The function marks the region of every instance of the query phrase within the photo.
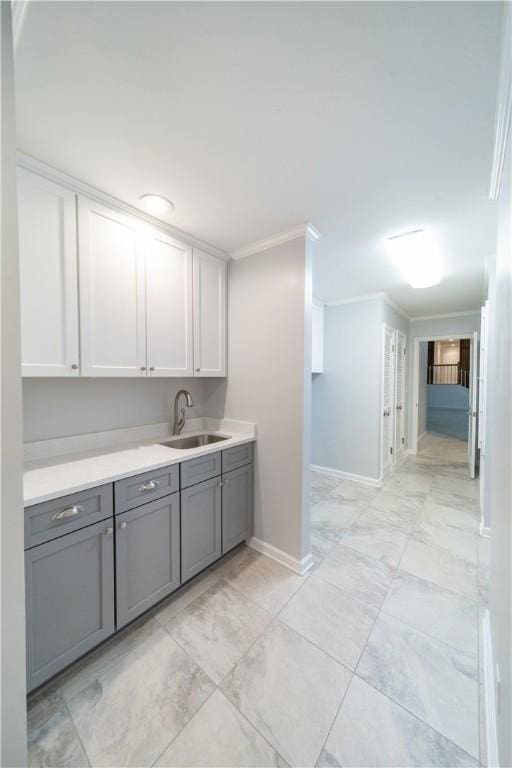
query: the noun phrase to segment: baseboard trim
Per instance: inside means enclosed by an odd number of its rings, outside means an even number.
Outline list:
[[[491,537],[491,531],[490,527],[486,526],[481,520],[479,527],[479,532],[482,537],[490,539]]]
[[[311,470],[332,477],[349,480],[374,487],[380,487],[383,481],[383,477],[373,478],[343,471],[332,468],[320,466],[321,465],[311,465]]]
[[[482,621],[482,629],[484,673],[485,712],[486,726],[487,764],[493,768],[498,768],[499,764],[499,757],[497,735],[497,726],[495,693],[496,687],[495,680],[490,617],[489,610],[485,609]]]
[[[249,547],[270,558],[301,576],[305,575],[313,566],[313,559],[311,553],[300,560],[256,537],[252,537],[246,542]]]

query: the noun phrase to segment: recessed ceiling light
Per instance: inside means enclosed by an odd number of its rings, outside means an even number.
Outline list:
[[[408,283],[414,288],[425,288],[439,283],[441,279],[441,271],[439,258],[432,237],[423,230],[416,230],[389,238],[387,242],[392,253],[397,260]]]
[[[171,212],[174,211],[174,204],[169,200],[163,196],[152,194],[143,194],[139,199],[142,208],[147,212],[155,216],[162,216]]]

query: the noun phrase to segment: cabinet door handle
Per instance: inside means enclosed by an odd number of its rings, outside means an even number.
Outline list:
[[[224,484],[223,481],[218,481],[217,485],[219,486],[217,487],[223,487]]]
[[[77,515],[84,511],[84,508],[80,505],[75,505],[58,511],[51,516],[51,520],[54,521],[66,519]]]
[[[127,526],[127,524],[124,520],[123,522],[121,522],[119,527],[124,530]]]
[[[113,532],[113,528],[111,527],[107,527],[105,532],[107,536],[108,535],[111,535]]]
[[[228,486],[229,485],[229,481],[230,480],[226,479],[222,481],[224,486]]]
[[[149,491],[154,490],[161,484],[158,480],[152,480],[139,486],[138,491],[141,492],[145,492]]]
[[[73,370],[77,370],[79,367],[79,365],[75,363],[76,364],[72,364],[71,367]]]

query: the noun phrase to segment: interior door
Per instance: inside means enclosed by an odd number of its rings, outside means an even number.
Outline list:
[[[405,438],[405,405],[406,399],[405,395],[406,351],[406,338],[404,334],[397,330],[396,335],[395,353],[396,365],[395,398],[395,436],[394,447],[395,445],[394,457],[395,463],[404,450]]]
[[[147,363],[149,376],[193,376],[193,329],[192,306],[192,248],[157,230],[148,230],[146,236],[146,297]]]
[[[469,422],[468,427],[468,461],[470,477],[475,479],[476,473],[477,455],[478,445],[477,441],[478,425],[478,334],[476,331],[471,339],[470,352],[470,377],[469,400],[468,418]]]
[[[82,360],[82,376],[146,376],[145,285],[142,225],[138,220],[90,200],[79,198],[79,262],[80,332]]]
[[[382,458],[381,462],[383,475],[390,471],[393,461],[394,427],[394,390],[395,368],[395,330],[384,323],[383,344],[383,359],[382,412]]]

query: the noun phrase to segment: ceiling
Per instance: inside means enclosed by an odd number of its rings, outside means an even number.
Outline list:
[[[17,50],[16,71],[19,149],[131,203],[147,191],[163,194],[176,204],[171,223],[229,252],[309,220],[323,235],[315,246],[314,293],[326,301],[384,290],[412,316],[478,309],[483,295],[484,263],[495,249],[495,204],[488,199],[502,8],[501,2],[438,2],[274,3],[70,2],[31,2]],[[444,276],[440,286],[421,290],[409,288],[383,245],[387,236],[418,228],[430,229],[440,247]]]

